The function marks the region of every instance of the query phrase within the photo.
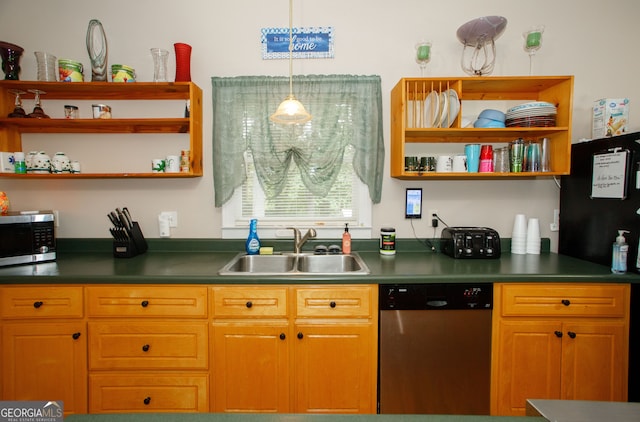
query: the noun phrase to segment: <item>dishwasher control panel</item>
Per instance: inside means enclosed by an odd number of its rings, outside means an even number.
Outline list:
[[[384,284],[379,286],[379,304],[380,310],[431,310],[462,309],[473,310],[492,309],[493,301],[493,285],[489,283],[455,283],[447,284],[440,283],[436,284]]]

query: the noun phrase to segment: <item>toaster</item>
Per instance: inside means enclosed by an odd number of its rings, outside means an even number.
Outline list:
[[[499,235],[495,230],[485,227],[447,227],[442,230],[440,244],[441,252],[454,258],[475,259],[486,259],[499,258],[501,254],[501,248]]]

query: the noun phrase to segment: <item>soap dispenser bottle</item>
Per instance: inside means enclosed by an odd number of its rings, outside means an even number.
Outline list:
[[[346,223],[344,232],[342,236],[342,250],[343,254],[350,254],[351,252],[351,236],[349,232],[348,223]]]
[[[613,243],[612,260],[612,265],[611,269],[612,273],[617,274],[625,274],[627,270],[627,259],[628,251],[629,247],[624,236],[624,233],[630,233],[626,230],[618,230],[618,235],[614,244]]]
[[[260,242],[259,238],[257,234],[257,219],[251,219],[250,224],[249,230],[249,234],[246,241],[246,251],[248,255],[255,255],[259,253],[260,247]]]

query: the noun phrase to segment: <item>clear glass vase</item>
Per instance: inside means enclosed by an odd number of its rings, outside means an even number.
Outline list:
[[[92,77],[91,81],[108,81],[107,68],[107,60],[108,50],[106,36],[104,29],[100,21],[93,18],[89,23],[86,39],[87,50],[91,61]]]

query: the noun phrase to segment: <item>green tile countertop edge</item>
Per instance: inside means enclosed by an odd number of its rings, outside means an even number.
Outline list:
[[[546,251],[538,255],[513,255],[504,251],[500,259],[455,259],[429,249],[412,239],[406,242],[409,246],[400,246],[396,255],[384,257],[377,252],[377,241],[361,241],[354,244],[354,249],[364,260],[372,272],[367,275],[334,275],[330,276],[310,275],[282,276],[219,276],[218,271],[244,247],[243,241],[207,240],[175,240],[151,239],[148,252],[132,258],[113,258],[110,239],[61,239],[58,243],[58,258],[56,262],[0,268],[0,284],[52,283],[59,284],[121,283],[160,284],[353,284],[413,283],[512,282],[611,282],[640,283],[640,274],[613,275],[608,267]],[[275,251],[288,251],[291,242],[273,241]],[[305,245],[304,251],[312,249],[313,245]]]
[[[379,415],[307,414],[237,414],[215,413],[198,413],[184,414],[167,413],[157,414],[141,413],[139,414],[109,414],[87,415],[72,415],[65,417],[64,421],[75,422],[202,422],[206,421],[223,422],[335,422],[394,422],[398,421],[409,422],[546,422],[547,419],[540,417],[475,416],[443,415]]]

